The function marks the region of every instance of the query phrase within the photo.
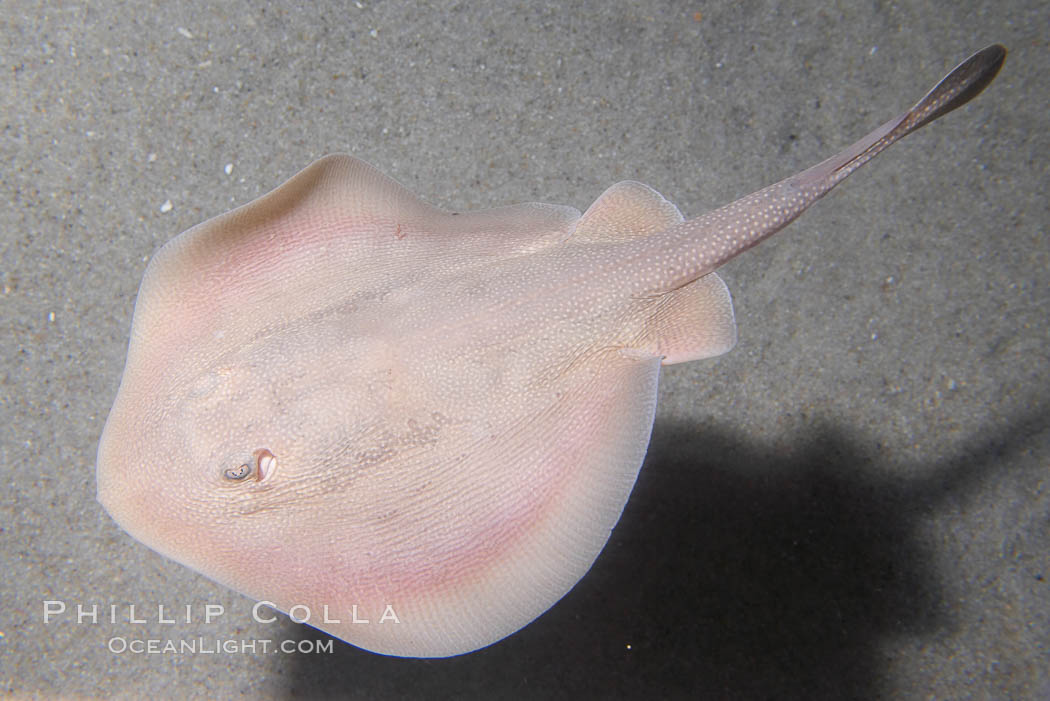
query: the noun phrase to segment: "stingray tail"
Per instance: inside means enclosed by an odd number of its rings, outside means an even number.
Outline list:
[[[800,187],[817,186],[825,192],[901,138],[970,101],[979,94],[996,76],[1003,64],[1007,51],[1002,45],[995,44],[979,51],[959,64],[910,109],[898,117],[886,123],[831,158],[804,171],[793,178]]]
[[[655,291],[662,292],[683,286],[703,276],[787,226],[811,205],[852,173],[902,137],[964,104],[976,96],[994,79],[1005,59],[1007,49],[996,44],[979,51],[958,65],[913,107],[825,161],[720,208],[672,227],[665,232],[661,244],[667,252],[666,257],[672,262]]]

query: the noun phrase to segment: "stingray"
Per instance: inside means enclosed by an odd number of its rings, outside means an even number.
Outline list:
[[[612,185],[582,215],[571,207],[532,203],[457,214],[430,206],[361,160],[338,154],[315,162],[267,195],[190,229],[162,246],[147,267],[136,302],[125,371],[98,448],[97,499],[130,535],[161,554],[359,647],[394,656],[443,657],[474,651],[510,635],[556,604],[591,567],[620,517],[645,455],[654,418],[660,365],[718,356],[735,346],[736,329],[729,291],[714,270],[787,225],[829,190],[892,143],[972,99],[991,82],[1004,61],[1006,49],[994,44],[962,62],[916,105],[826,161],[711,212],[688,220],[655,190],[634,181]]]

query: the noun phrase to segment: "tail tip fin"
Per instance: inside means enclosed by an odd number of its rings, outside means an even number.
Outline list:
[[[992,81],[1001,69],[1007,54],[1007,49],[999,44],[993,44],[975,53],[954,68],[909,111],[909,131],[916,129],[967,103],[983,91]]]

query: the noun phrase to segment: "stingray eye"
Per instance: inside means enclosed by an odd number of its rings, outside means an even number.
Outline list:
[[[243,463],[236,466],[228,467],[223,470],[223,477],[228,480],[233,481],[242,481],[251,475],[254,470],[254,466],[249,463]]]
[[[222,469],[222,477],[229,482],[242,482],[253,476],[257,481],[262,482],[273,475],[277,467],[277,459],[269,449],[261,448],[250,454],[233,454],[223,461],[227,466]]]
[[[258,478],[260,482],[265,480],[275,472],[277,467],[277,459],[269,449],[258,449],[253,454],[253,458],[258,469]]]

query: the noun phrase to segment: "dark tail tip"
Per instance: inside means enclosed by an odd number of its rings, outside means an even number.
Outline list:
[[[957,66],[919,101],[908,113],[906,131],[912,131],[963,105],[981,93],[996,76],[1004,63],[1007,52],[1006,48],[998,44],[994,44],[975,53]]]

